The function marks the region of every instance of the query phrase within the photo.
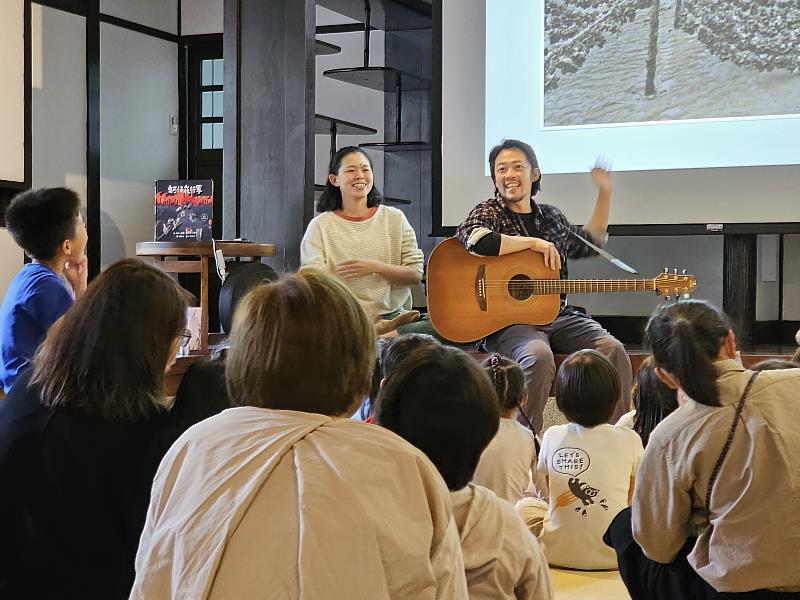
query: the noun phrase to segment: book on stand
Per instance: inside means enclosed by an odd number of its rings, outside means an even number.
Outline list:
[[[159,242],[192,241],[210,241],[212,237],[213,211],[213,180],[156,180],[155,185],[155,198],[154,209],[155,221],[154,240]]]

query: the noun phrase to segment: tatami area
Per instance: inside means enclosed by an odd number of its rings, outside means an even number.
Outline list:
[[[555,568],[551,568],[550,571],[552,583],[555,594],[555,600],[631,600],[618,571],[580,571]]]

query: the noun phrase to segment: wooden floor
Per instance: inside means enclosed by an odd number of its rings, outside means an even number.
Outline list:
[[[578,571],[555,568],[551,568],[550,571],[555,600],[630,600],[630,597],[617,571]]]

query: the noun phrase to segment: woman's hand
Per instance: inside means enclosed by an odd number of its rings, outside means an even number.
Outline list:
[[[336,264],[336,274],[344,280],[348,280],[377,273],[380,274],[382,265],[380,261],[371,260],[349,259]]]

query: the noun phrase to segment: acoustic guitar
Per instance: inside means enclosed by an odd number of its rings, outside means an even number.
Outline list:
[[[687,297],[696,287],[695,276],[667,271],[651,279],[558,279],[558,273],[545,266],[542,254],[529,250],[493,257],[481,257],[470,254],[456,238],[448,238],[436,246],[429,258],[427,276],[427,297],[429,316],[436,330],[447,339],[458,342],[475,341],[512,324],[544,325],[553,321],[560,311],[560,295],[577,293],[653,291],[662,296]]]

